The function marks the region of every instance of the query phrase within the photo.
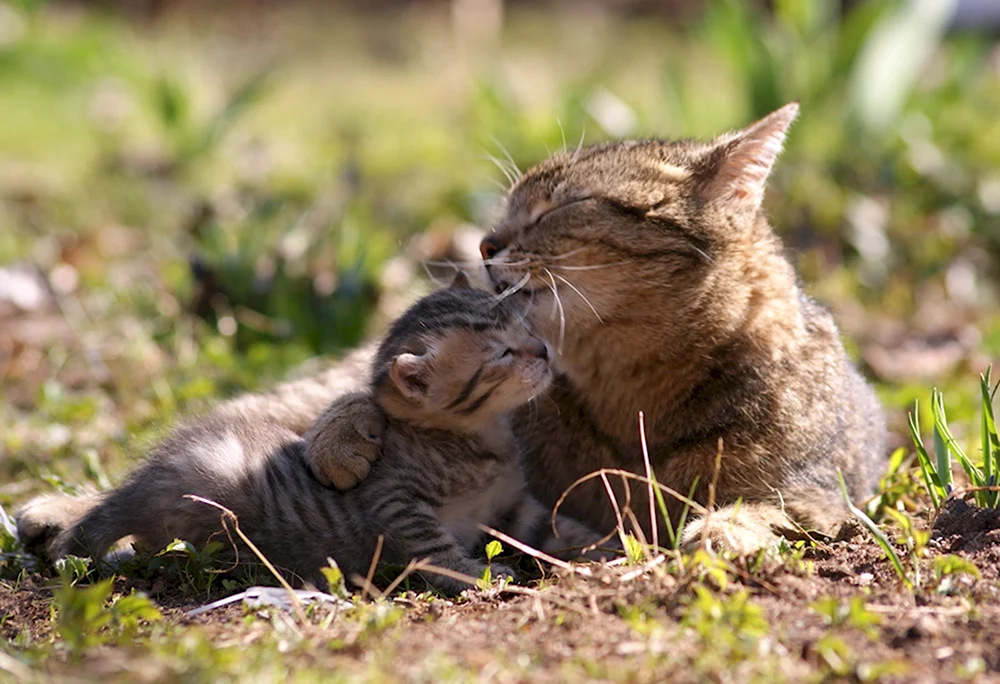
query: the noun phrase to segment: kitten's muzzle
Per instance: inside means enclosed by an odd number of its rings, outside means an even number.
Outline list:
[[[536,338],[532,337],[526,340],[517,347],[510,350],[516,355],[526,359],[537,359],[545,361],[549,360],[549,353],[547,345],[542,341]]]

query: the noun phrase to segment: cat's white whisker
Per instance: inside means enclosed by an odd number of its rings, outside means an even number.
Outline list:
[[[509,168],[506,163],[491,154],[487,154],[486,158],[494,164],[504,175],[508,182],[508,186],[504,189],[504,193],[509,192],[511,188],[515,185],[518,179],[516,173]]]
[[[581,252],[593,248],[592,244],[583,246],[562,254],[547,258],[547,261],[558,261],[566,259],[580,253]]]
[[[583,148],[586,131],[585,127],[581,132],[581,136],[577,147],[571,160],[571,165],[576,163]]]
[[[492,306],[496,306],[507,298],[520,290],[529,282],[531,275],[530,273],[525,273],[525,275],[516,283],[509,286],[495,297]]]
[[[572,283],[564,277],[556,274],[555,277],[564,283],[574,291],[588,306],[602,325],[604,324],[604,321],[590,300],[583,293],[583,292]]]
[[[528,315],[531,310],[534,303],[535,289],[531,288],[529,291],[529,299],[527,304],[524,308],[519,318],[520,325],[525,325],[526,320]]]
[[[567,151],[567,144],[565,130],[559,117],[556,117],[557,124],[559,128],[561,134],[562,146],[561,151],[564,155]]]
[[[565,335],[565,327],[566,321],[564,308],[558,293],[558,288],[552,273],[548,268],[544,268],[545,273],[548,275],[551,281],[551,287],[554,299],[553,317],[557,306],[560,318],[559,339],[557,350],[558,354],[562,356],[563,350],[563,346]]]
[[[626,260],[622,261],[605,264],[599,264],[587,266],[556,266],[554,265],[550,268],[568,271],[584,271],[595,270],[612,267],[633,264],[635,260]]]
[[[490,136],[492,140],[500,149],[504,154],[509,163],[516,175],[516,180],[520,180],[523,175],[523,173],[518,166],[507,148],[494,136]]]

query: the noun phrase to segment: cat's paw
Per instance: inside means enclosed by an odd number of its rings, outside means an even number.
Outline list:
[[[727,551],[740,556],[751,554],[763,549],[776,546],[781,538],[780,530],[792,527],[790,521],[778,508],[767,504],[745,504],[738,506],[727,506],[711,512],[709,516],[687,521],[681,540],[682,547],[689,549],[699,546],[703,541],[714,551]]]
[[[385,416],[368,394],[349,394],[334,402],[317,420],[305,435],[308,462],[314,475],[321,484],[342,490],[354,487],[367,476],[372,463],[382,454],[382,439],[386,425]]]

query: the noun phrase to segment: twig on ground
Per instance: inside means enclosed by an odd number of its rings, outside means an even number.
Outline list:
[[[232,522],[235,532],[272,574],[279,583],[289,594],[292,598],[297,619],[304,625],[307,621],[304,609],[295,591],[275,567],[249,538],[243,532],[240,527],[238,518],[232,510],[212,500],[195,495],[187,494],[185,498],[214,507],[222,511],[223,521],[228,517]]]

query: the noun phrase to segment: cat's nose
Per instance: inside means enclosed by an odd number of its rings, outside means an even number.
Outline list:
[[[530,338],[520,345],[517,351],[519,355],[525,358],[547,360],[548,358],[548,349],[546,344],[536,338]]]
[[[481,241],[480,250],[482,256],[485,261],[493,258],[498,253],[506,246],[506,243],[498,234],[494,233],[488,235]]]

